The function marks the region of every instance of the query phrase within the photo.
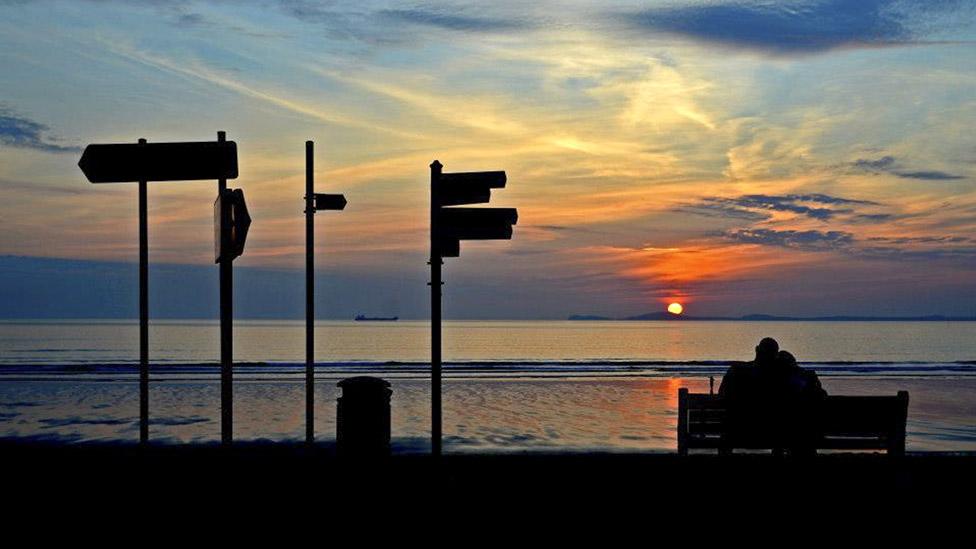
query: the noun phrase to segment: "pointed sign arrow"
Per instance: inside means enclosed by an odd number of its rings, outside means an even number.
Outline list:
[[[220,263],[221,258],[226,257],[232,260],[243,254],[244,247],[251,220],[245,203],[242,189],[226,189],[220,192],[214,204],[215,226],[215,263]]]
[[[237,151],[235,141],[198,142],[93,144],[87,146],[78,164],[90,183],[101,183],[214,179],[234,179],[238,177]]]

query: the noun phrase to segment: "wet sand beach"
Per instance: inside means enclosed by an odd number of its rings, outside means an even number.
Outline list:
[[[686,386],[694,392],[709,392],[707,377],[512,377],[448,379],[444,387],[445,451],[452,453],[544,452],[672,452],[676,449],[675,434],[678,389]],[[133,442],[138,439],[138,392],[134,382],[105,380],[8,380],[0,385],[0,438],[55,441],[64,443]],[[910,391],[907,447],[909,451],[976,451],[976,428],[970,419],[976,414],[976,377],[825,376],[822,383],[831,394],[893,395],[899,390]],[[159,380],[151,385],[150,440],[161,444],[204,444],[219,441],[219,382],[210,374],[206,378]],[[257,376],[235,382],[235,440],[244,441],[298,442],[304,439],[304,385],[300,378],[286,379]],[[407,454],[429,452],[429,380],[393,378],[392,433],[395,452]],[[323,442],[334,440],[338,378],[323,376],[316,383],[316,437]]]

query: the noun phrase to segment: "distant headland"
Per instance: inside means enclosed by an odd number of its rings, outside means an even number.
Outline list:
[[[969,322],[976,321],[976,316],[965,317],[957,316],[932,315],[920,316],[852,316],[846,315],[807,317],[791,316],[781,316],[761,314],[751,314],[737,317],[715,316],[692,316],[685,314],[677,315],[662,311],[626,317],[617,318],[595,315],[575,314],[568,317],[570,321],[729,321],[796,321],[837,322],[910,321],[917,322],[921,321],[942,322]]]

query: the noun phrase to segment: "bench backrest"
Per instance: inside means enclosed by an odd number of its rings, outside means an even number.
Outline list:
[[[905,436],[909,395],[907,391],[900,391],[894,396],[828,396],[822,404],[817,421],[822,436],[817,441],[817,449],[866,449],[887,450],[889,454],[904,454]],[[718,395],[690,393],[682,387],[679,391],[677,438],[679,453],[684,454],[691,448],[733,449],[726,433],[726,403]],[[772,448],[776,444],[771,441],[752,441],[746,448]]]

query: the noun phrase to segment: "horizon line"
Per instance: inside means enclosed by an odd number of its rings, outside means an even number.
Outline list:
[[[556,318],[444,318],[443,321],[460,322],[632,322],[640,323],[657,322],[791,322],[816,322],[820,321],[851,322],[891,322],[895,321],[916,322],[976,322],[976,315],[968,316],[935,314],[923,315],[885,316],[851,315],[786,316],[759,314],[750,314],[739,316],[677,316],[645,319],[629,317],[615,318],[596,315],[574,315],[582,318],[561,317]],[[120,323],[139,323],[139,317],[37,317],[33,318],[0,318],[0,324],[84,323],[89,322]],[[149,319],[150,323],[176,323],[180,322],[197,323],[219,322],[219,317],[158,317]],[[293,317],[237,317],[234,321],[257,322],[304,322],[304,318],[300,316]],[[345,317],[341,318],[317,318],[314,322],[364,322]],[[398,322],[430,322],[429,318],[401,318],[396,321],[381,323],[386,325]]]

